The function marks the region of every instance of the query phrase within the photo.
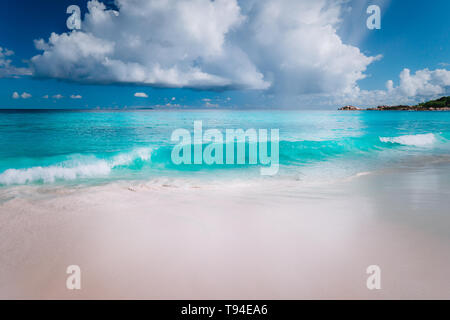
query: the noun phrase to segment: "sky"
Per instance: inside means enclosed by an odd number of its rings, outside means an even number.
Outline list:
[[[450,94],[450,18],[450,2],[446,0],[425,1],[371,0],[184,0],[91,0],[5,0],[0,5],[0,108],[129,108],[144,107],[171,108],[206,108],[334,109],[347,104],[370,106],[385,104],[410,104]],[[77,5],[81,10],[81,30],[69,30],[65,21],[71,16],[65,12],[70,5]],[[377,5],[381,10],[381,29],[367,29],[369,5]]]

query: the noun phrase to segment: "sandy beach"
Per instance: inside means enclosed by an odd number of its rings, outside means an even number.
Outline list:
[[[450,300],[450,1],[332,0],[110,0],[44,1],[2,1],[0,17],[0,109],[0,300],[159,300],[196,300],[196,306],[205,300],[255,300],[254,306],[191,307],[161,308],[168,318],[198,316],[224,317],[255,315],[279,319],[277,308],[270,308],[270,300]],[[258,301],[269,301],[265,310]]]
[[[358,299],[450,299],[448,276],[450,268],[449,180],[443,173],[449,168],[440,165],[428,168],[360,175],[343,181],[307,186],[295,181],[266,180],[262,182],[197,183],[162,179],[146,183],[123,182],[90,187],[23,186],[3,190],[0,211],[0,298],[27,299],[92,299],[96,298],[117,299]],[[79,264],[82,272],[82,290],[66,290],[66,267]],[[382,272],[381,290],[368,290],[366,286],[366,268],[370,265],[379,265]]]

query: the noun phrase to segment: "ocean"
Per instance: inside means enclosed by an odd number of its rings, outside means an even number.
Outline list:
[[[83,273],[83,288],[76,297],[87,299],[237,299],[422,299],[444,299],[450,296],[447,278],[450,262],[450,112],[391,112],[179,110],[142,110],[135,111],[1,111],[0,119],[0,298],[36,299],[73,298],[74,292],[66,289],[67,266],[78,265]],[[279,170],[273,175],[261,175],[262,163],[249,164],[251,157],[246,153],[244,164],[174,164],[171,154],[178,142],[170,140],[174,131],[191,133],[200,120],[204,131],[215,128],[217,133],[226,133],[227,129],[254,129],[279,130]],[[367,290],[368,267],[374,265],[381,269],[381,290]],[[193,150],[200,145],[192,142],[182,144]],[[211,146],[206,142],[200,141],[202,151]],[[277,143],[271,134],[270,146]]]
[[[0,187],[23,185],[41,185],[52,184],[87,185],[120,181],[150,180],[164,177],[190,179],[290,179],[302,182],[325,182],[389,168],[397,168],[431,162],[450,161],[450,112],[349,112],[327,111],[244,111],[222,110],[192,111],[185,110],[87,111],[41,110],[2,110],[0,114]],[[177,142],[170,140],[175,129],[193,131],[194,121],[202,121],[204,129],[217,129],[223,133],[227,129],[279,129],[279,170],[275,176],[260,177],[260,164],[209,164],[175,165],[171,158],[171,153]]]

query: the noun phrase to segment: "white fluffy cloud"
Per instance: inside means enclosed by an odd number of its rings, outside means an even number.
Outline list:
[[[26,75],[30,75],[31,73],[30,69],[24,68],[19,68],[12,65],[12,60],[10,59],[14,54],[14,52],[8,49],[0,47],[0,78],[19,77],[17,76]]]
[[[55,99],[59,100],[60,99],[64,98],[64,96],[60,94],[55,94],[57,95],[53,95],[52,98]]]
[[[450,94],[450,71],[443,69],[430,70],[426,69],[418,70],[413,75],[409,69],[404,69],[399,75],[398,86],[395,86],[395,81],[389,79],[386,83],[386,90],[356,90],[348,94],[308,96],[309,101],[301,101],[304,103],[314,105],[325,104],[331,107],[347,105],[371,106],[386,105],[413,105],[426,100],[438,98]]]
[[[381,57],[367,57],[356,47],[344,44],[336,32],[340,20],[341,12],[344,8],[343,1],[334,1],[320,0],[316,1],[298,0],[267,0],[259,1],[253,0],[250,5],[251,13],[248,23],[248,32],[241,33],[242,45],[249,54],[252,61],[260,61],[258,68],[278,91],[301,93],[344,92],[351,92],[356,89],[358,80],[365,78],[364,72],[369,64]]]
[[[450,72],[445,69],[437,69],[433,71],[427,69],[419,70],[412,75],[410,69],[404,69],[400,75],[400,84],[397,88],[393,88],[390,90],[399,90],[401,94],[407,97],[422,96],[432,96],[445,94],[450,86]]]
[[[101,1],[93,0],[88,3],[89,11],[83,19],[82,30],[60,35],[53,33],[47,42],[42,39],[35,41],[36,47],[44,52],[31,60],[35,75],[91,83],[132,83],[168,87],[211,88],[221,89],[234,88],[285,90],[294,93],[351,92],[357,90],[357,81],[364,78],[365,69],[377,58],[365,56],[357,47],[344,44],[336,33],[345,1],[319,0],[245,0],[188,0],[184,1],[168,0],[115,0],[119,12],[107,9]]]
[[[82,99],[82,96],[80,95],[71,95],[70,98],[73,99]]]
[[[148,98],[148,95],[146,93],[140,92],[138,92],[134,94],[135,97],[142,98]]]

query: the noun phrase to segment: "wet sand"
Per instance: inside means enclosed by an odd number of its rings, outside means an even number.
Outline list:
[[[339,182],[307,186],[295,181],[268,180],[260,183],[180,183],[173,181],[150,183],[120,183],[89,187],[12,187],[1,190],[0,219],[0,298],[17,299],[312,299],[450,299],[450,284],[448,280],[450,269],[450,183],[448,167],[428,167],[365,175]],[[66,267],[78,264],[81,268],[82,290],[66,290]],[[366,286],[366,267],[377,264],[381,269],[381,290],[368,290]]]

